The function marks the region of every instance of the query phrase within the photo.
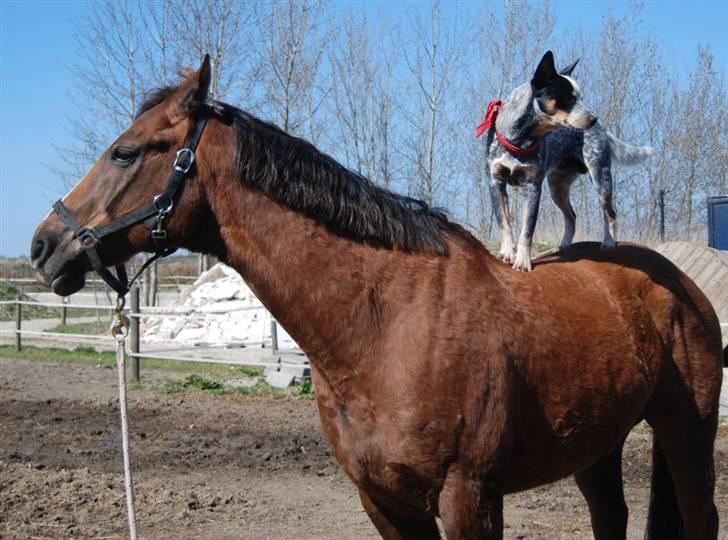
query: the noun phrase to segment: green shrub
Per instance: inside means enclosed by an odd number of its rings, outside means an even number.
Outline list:
[[[204,378],[195,374],[187,376],[183,381],[170,381],[166,382],[163,389],[166,394],[171,394],[194,388],[216,394],[221,394],[225,391],[222,383],[209,379]]]

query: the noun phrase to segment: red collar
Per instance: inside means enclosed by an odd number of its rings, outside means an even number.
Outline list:
[[[483,120],[477,127],[475,133],[476,137],[480,136],[485,132],[492,127],[495,129],[495,135],[500,145],[515,157],[528,157],[534,155],[539,151],[541,145],[540,140],[528,147],[520,147],[509,142],[503,134],[495,128],[495,124],[497,116],[503,105],[502,101],[498,100],[491,100],[488,104],[485,116]]]

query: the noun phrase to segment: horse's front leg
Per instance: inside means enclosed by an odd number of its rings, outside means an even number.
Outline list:
[[[448,472],[444,485],[439,497],[439,508],[445,535],[448,540],[456,539],[471,540],[503,540],[503,495],[500,477],[495,473],[488,474],[485,478],[476,477],[458,465],[453,465]]]
[[[515,259],[514,246],[511,228],[511,219],[506,184],[502,179],[493,176],[489,184],[492,204],[499,229],[500,235],[500,249],[497,257],[509,264],[513,263]]]
[[[365,510],[381,536],[386,540],[437,540],[441,538],[434,516],[426,514],[419,514],[415,512],[406,512],[398,511],[376,502],[364,491],[359,489],[360,499]]]
[[[538,216],[543,178],[543,176],[532,183],[527,183],[524,188],[526,191],[527,196],[524,202],[523,213],[522,228],[518,243],[515,260],[513,268],[520,271],[532,271],[530,253],[533,236]]]

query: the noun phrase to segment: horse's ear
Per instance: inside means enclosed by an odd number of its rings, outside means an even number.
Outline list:
[[[198,97],[199,102],[204,102],[207,98],[209,88],[211,80],[211,70],[209,54],[205,54],[200,67],[197,72],[198,86]]]
[[[575,62],[559,71],[561,75],[570,76],[573,71],[579,62],[580,59],[577,59]]]
[[[200,67],[197,71],[189,70],[185,70],[185,79],[178,88],[178,95],[172,115],[172,120],[177,121],[195,112],[207,98],[211,79],[211,71],[209,55],[206,54],[202,61]]]
[[[542,58],[537,68],[531,81],[532,86],[537,89],[544,88],[557,75],[554,60],[553,54],[551,51],[547,51]]]

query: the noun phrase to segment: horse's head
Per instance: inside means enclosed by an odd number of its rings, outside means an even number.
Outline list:
[[[130,212],[153,205],[154,196],[164,192],[175,162],[176,152],[182,148],[197,128],[200,109],[204,106],[210,81],[210,60],[206,56],[199,70],[188,74],[177,88],[156,93],[126,132],[121,134],[96,162],[86,176],[63,198],[60,210],[52,211],[37,228],[32,240],[30,258],[39,280],[61,295],[69,295],[81,289],[85,282],[85,273],[91,270],[93,255],[86,250],[91,243],[104,267],[120,264],[136,253],[144,251],[159,251],[159,242],[154,242],[151,224],[160,216],[151,216],[109,232],[108,224],[124,222]],[[200,247],[194,245],[195,230],[201,221],[207,220],[209,209],[193,163],[184,178],[183,186],[174,196],[174,212],[162,214],[166,247]],[[108,232],[99,242],[93,235],[98,231]],[[82,229],[73,231],[73,218]],[[169,200],[161,200],[160,207],[167,206]]]

